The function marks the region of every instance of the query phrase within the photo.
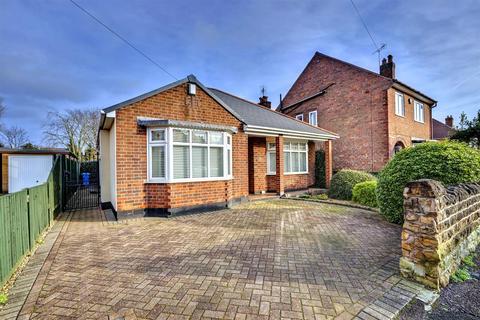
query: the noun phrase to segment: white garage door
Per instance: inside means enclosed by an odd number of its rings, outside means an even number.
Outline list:
[[[8,158],[8,181],[9,179],[8,192],[11,193],[16,192],[23,189],[41,184],[47,181],[48,176],[51,170],[53,163],[53,155],[10,155]]]

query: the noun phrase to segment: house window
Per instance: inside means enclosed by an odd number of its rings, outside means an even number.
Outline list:
[[[421,103],[417,101],[414,101],[414,120],[418,122],[424,123],[424,105]]]
[[[274,143],[267,143],[267,174],[272,175],[274,175],[276,172],[276,144]]]
[[[308,173],[308,146],[306,142],[302,142],[286,141],[284,144],[284,172],[287,173],[297,174],[300,173]]]
[[[317,126],[317,111],[312,111],[310,112],[309,113],[309,124],[314,125],[312,126]]]
[[[217,180],[231,177],[232,167],[232,140],[231,135],[224,132],[187,129],[173,128],[167,128],[163,129],[149,129],[148,134],[148,162],[149,166],[148,175],[149,182],[171,182],[186,181]]]
[[[405,117],[405,108],[404,95],[400,93],[396,92],[395,93],[395,114],[399,116]]]
[[[284,146],[284,174],[299,174],[308,173],[308,146],[306,142],[285,141]],[[272,175],[276,174],[276,147],[275,143],[267,143],[267,174]]]
[[[295,117],[297,120],[302,121],[303,121],[303,114],[297,114]]]

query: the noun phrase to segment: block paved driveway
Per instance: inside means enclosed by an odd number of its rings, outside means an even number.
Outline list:
[[[139,219],[116,224],[106,222],[101,212],[92,210],[73,213],[70,221],[65,224],[21,312],[21,318],[50,319],[186,319],[209,318],[236,319],[329,319],[334,318],[349,319],[390,288],[398,278],[398,259],[400,255],[400,227],[385,222],[373,212],[317,203],[291,200],[269,200],[246,203],[233,209],[166,219]]]

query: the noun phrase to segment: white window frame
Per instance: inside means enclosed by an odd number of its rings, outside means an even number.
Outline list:
[[[291,154],[294,153],[305,153],[305,165],[306,171],[294,171],[296,172],[291,171],[287,172],[284,168],[284,175],[307,174],[309,173],[308,164],[308,141],[289,140],[284,141],[284,151],[283,149],[284,162],[286,161],[285,152],[290,153],[289,160],[290,158],[290,168],[292,168],[292,164],[293,158]],[[271,172],[270,167],[270,158],[269,153],[276,153],[276,147],[275,143],[267,143],[267,175],[276,175],[276,170]],[[301,144],[305,144],[305,150],[300,150],[300,147],[296,150],[291,149],[291,143]],[[298,168],[302,167],[300,161],[300,156],[298,156]]]
[[[296,120],[303,121],[304,120],[303,115],[304,114],[298,114],[295,116]]]
[[[267,175],[274,175],[276,174],[276,170],[272,171],[270,169],[271,165],[270,154],[274,154],[275,160],[275,167],[276,165],[276,145],[275,143],[267,142]]]
[[[421,123],[425,123],[425,109],[424,104],[415,100],[414,101],[414,120],[417,122]]]
[[[395,92],[395,115],[402,117],[405,117],[405,99],[404,94],[397,92]],[[402,103],[400,106],[400,98]]]
[[[315,111],[310,111],[309,114],[309,124],[313,126],[317,126],[318,124],[317,114],[317,110],[313,110]],[[314,121],[311,120],[314,119]]]
[[[191,129],[175,127],[170,127],[166,128],[147,128],[147,183],[169,183],[190,182],[213,181],[229,180],[233,178],[233,168],[232,135],[226,132],[197,129]],[[173,145],[189,146],[189,178],[173,178]],[[193,178],[192,150],[194,146],[201,146],[207,148],[207,177]],[[165,178],[156,178],[152,177],[151,156],[151,148],[154,146],[165,146]],[[219,177],[210,177],[210,147],[223,147],[223,176]],[[188,142],[173,142],[173,130],[189,130],[189,138]],[[207,132],[207,143],[196,143],[192,142],[192,133],[195,131]],[[213,132],[219,132],[222,134],[223,144],[213,144],[210,140],[210,134]],[[165,141],[152,141],[152,131],[165,130]]]
[[[167,144],[169,133],[166,128],[155,128],[153,129],[149,129],[147,133],[147,167],[148,181],[162,183],[167,181],[168,171],[168,158],[167,160],[168,148]],[[165,166],[164,170],[165,174],[165,177],[152,177],[151,156],[151,151],[152,147],[156,147],[161,145],[164,149],[164,153],[165,157],[164,162]],[[156,141],[152,140],[152,133],[156,131],[164,131],[164,141]]]

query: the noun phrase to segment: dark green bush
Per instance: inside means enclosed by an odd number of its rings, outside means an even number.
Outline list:
[[[378,206],[376,194],[377,183],[376,179],[371,181],[367,181],[359,183],[355,185],[352,191],[352,200],[360,204],[371,207],[376,207]]]
[[[315,156],[315,186],[320,188],[324,188],[326,187],[325,174],[325,154],[324,150],[321,150],[321,149],[316,151]]]
[[[463,182],[475,182],[480,181],[480,152],[464,144],[456,142],[447,141],[443,142],[429,142],[405,149],[398,153],[393,158],[380,173],[378,181],[377,192],[377,199],[380,210],[385,217],[391,222],[402,224],[403,220],[403,190],[408,182],[419,179],[432,179],[437,180],[446,185],[456,184]]]
[[[358,183],[368,181],[375,180],[375,177],[368,173],[354,170],[344,169],[335,174],[332,178],[328,195],[329,197],[334,199],[351,200],[353,187]]]

